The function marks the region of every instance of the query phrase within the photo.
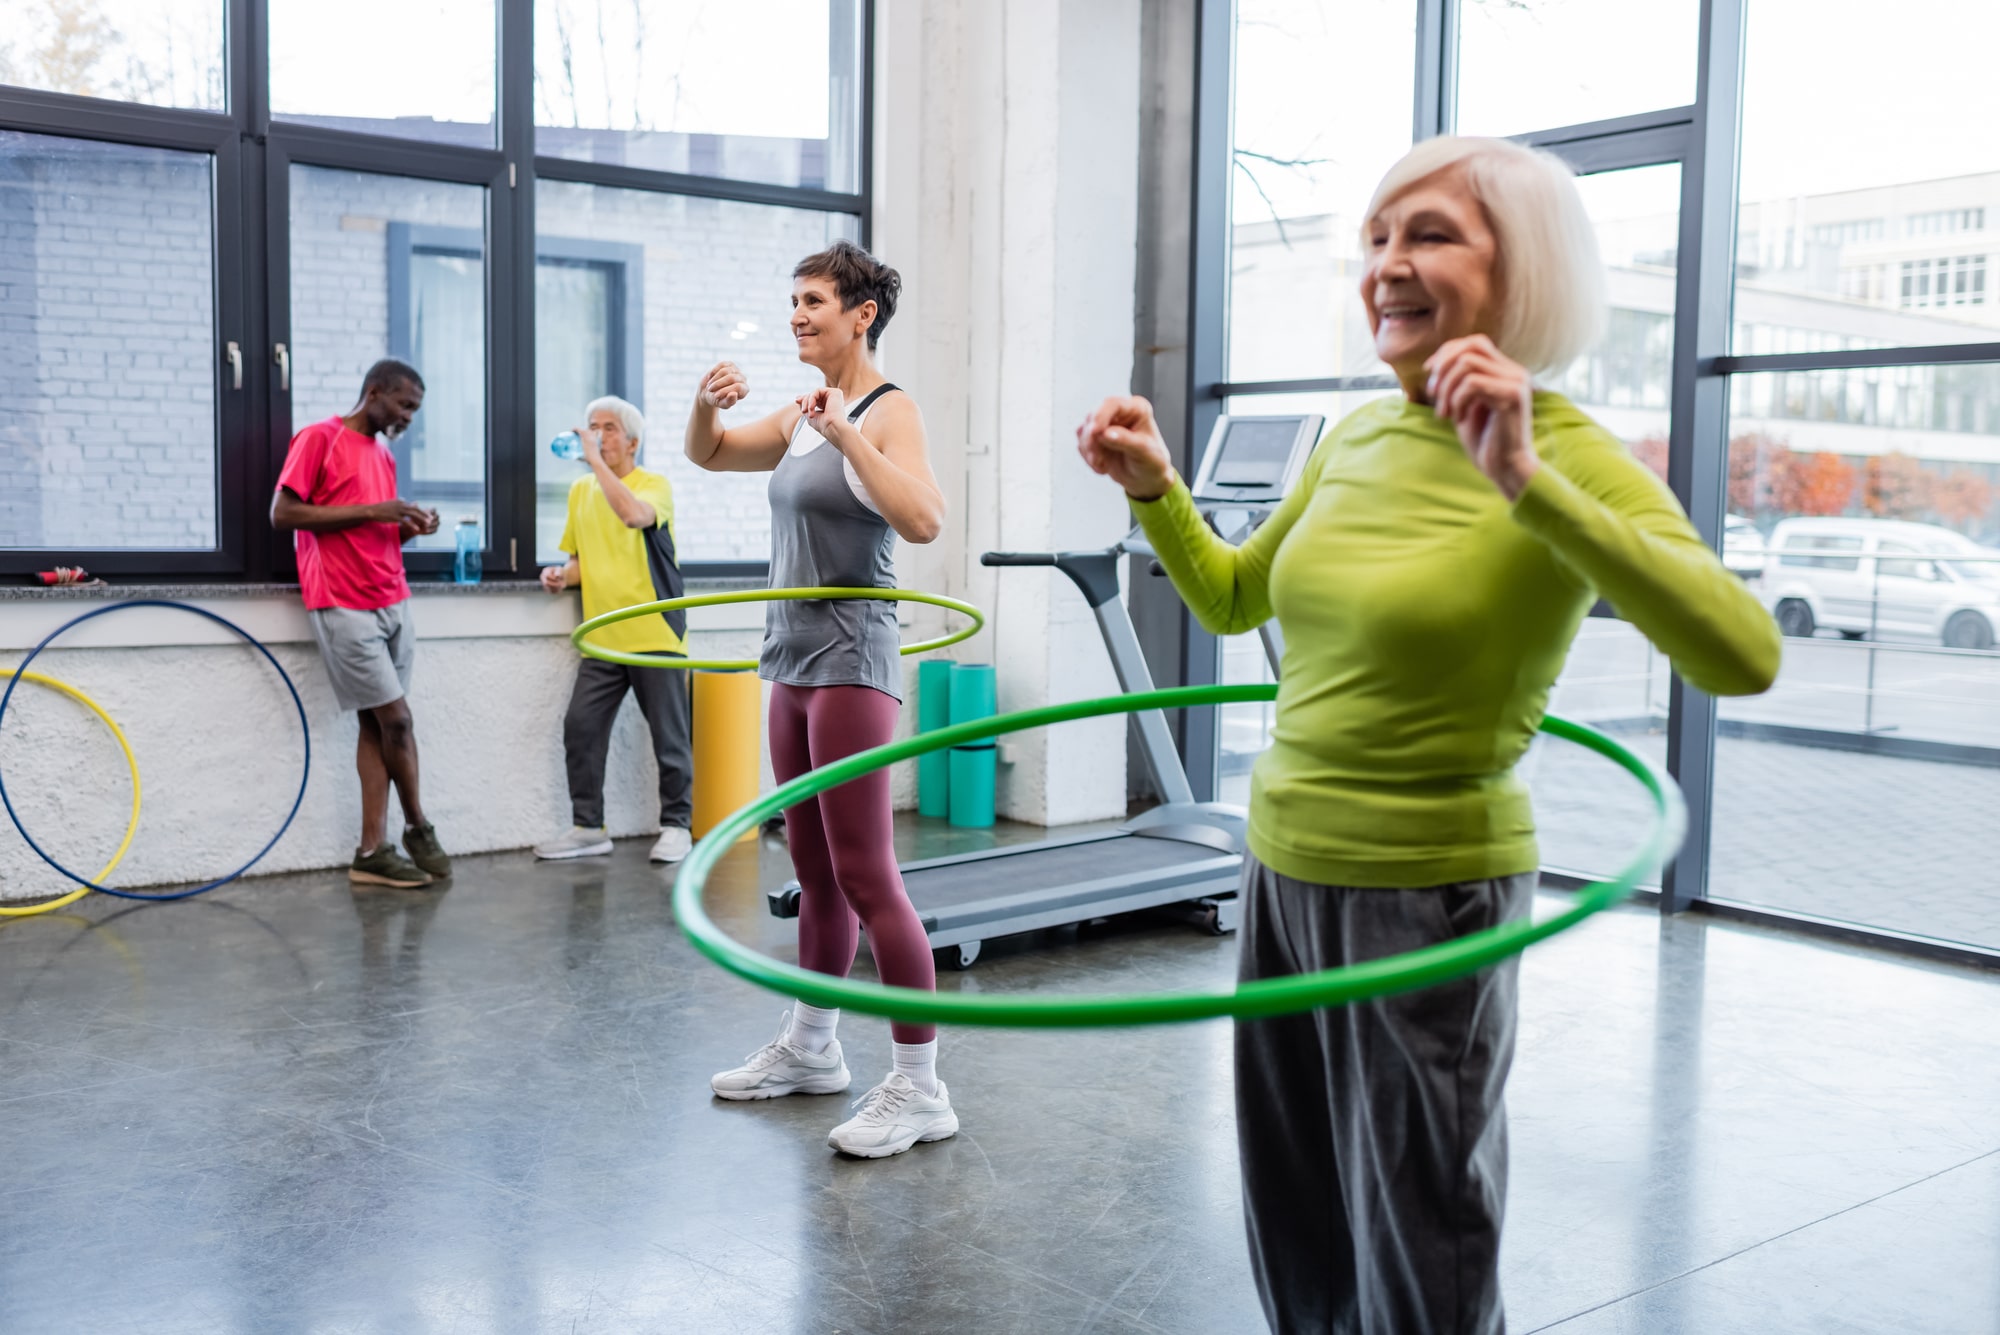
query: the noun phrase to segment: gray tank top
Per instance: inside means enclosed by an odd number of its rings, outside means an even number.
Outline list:
[[[823,440],[802,453],[796,447],[801,433],[812,430],[801,420],[794,429],[793,445],[779,461],[768,488],[772,519],[771,587],[896,587],[891,554],[895,535],[886,521],[858,499],[848,482],[840,449]],[[896,604],[886,600],[845,599],[769,603],[758,675],[763,679],[793,686],[861,685],[875,688],[900,701],[903,697]],[[859,427],[876,400],[897,387],[884,383],[851,409],[848,420]]]

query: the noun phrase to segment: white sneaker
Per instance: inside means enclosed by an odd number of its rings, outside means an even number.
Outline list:
[[[941,1140],[955,1135],[959,1126],[944,1083],[939,1080],[935,1096],[923,1094],[906,1076],[896,1071],[856,1102],[857,1115],[833,1129],[828,1136],[828,1145],[844,1153],[865,1158],[885,1157],[905,1152],[917,1143]]]
[[[692,842],[690,831],[682,827],[669,826],[663,828],[649,855],[651,861],[662,863],[677,863],[687,857],[691,850]]]
[[[613,851],[613,845],[604,827],[590,828],[573,825],[568,832],[552,840],[534,846],[533,851],[537,859],[554,860],[608,854]]]
[[[785,1011],[776,1039],[749,1055],[742,1066],[716,1074],[711,1079],[711,1090],[720,1098],[740,1101],[769,1099],[793,1094],[828,1094],[844,1092],[852,1082],[837,1039],[822,1053],[814,1053],[788,1041],[792,1011]]]

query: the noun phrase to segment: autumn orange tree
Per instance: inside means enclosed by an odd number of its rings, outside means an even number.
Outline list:
[[[1932,507],[1932,493],[1937,478],[1914,457],[1898,452],[1869,457],[1863,466],[1861,484],[1861,504],[1869,515],[1879,518],[1912,520],[1922,518]]]
[[[1986,479],[1966,468],[1958,468],[1945,475],[1934,479],[1930,495],[1930,505],[1942,522],[1952,527],[1965,530],[1986,517],[1992,509],[1995,501],[1995,489]]]

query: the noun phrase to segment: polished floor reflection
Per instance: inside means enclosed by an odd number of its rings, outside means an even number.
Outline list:
[[[518,854],[464,859],[445,893],[354,892],[335,875],[271,877],[186,903],[139,906],[104,899],[0,929],[0,1331],[265,1332],[1235,1332],[1261,1329],[1240,1239],[1225,1026],[1067,1034],[948,1030],[941,1062],[965,1127],[958,1138],[877,1163],[834,1158],[822,1135],[844,1112],[837,1098],[733,1106],[709,1099],[705,1077],[768,1037],[783,1004],[708,967],[671,925],[666,882],[635,841],[609,859],[548,866]],[[1995,1332],[2000,1315],[2000,979],[1636,909],[1611,912],[1529,954],[1512,1106],[1514,1161],[1505,1278],[1513,1332]],[[1164,920],[1049,935],[1034,949],[991,946],[974,970],[942,979],[961,990],[1120,989],[1217,984],[1231,974],[1233,943]],[[734,850],[712,894],[718,920],[787,956],[791,926],[765,917],[760,892],[787,874],[782,844]],[[887,1069],[886,1027],[854,1016],[842,1028],[859,1088]],[[910,825],[910,850],[936,853],[971,837]]]

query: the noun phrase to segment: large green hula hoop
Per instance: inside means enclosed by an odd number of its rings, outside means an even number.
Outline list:
[[[1124,995],[1005,995],[931,992],[837,978],[773,960],[726,936],[708,915],[702,901],[704,885],[715,864],[745,833],[791,805],[897,760],[1010,732],[1108,714],[1275,700],[1275,685],[1184,687],[1070,703],[983,719],[918,734],[808,772],[730,815],[697,844],[677,877],[673,895],[674,916],[697,949],[722,967],[751,982],[817,1006],[849,1009],[908,1022],[1023,1027],[1090,1027],[1180,1022],[1227,1016],[1242,1019],[1268,1017],[1419,989],[1473,973],[1583,920],[1629,895],[1641,879],[1677,850],[1685,832],[1686,810],[1678,788],[1651,764],[1592,728],[1554,717],[1544,718],[1541,731],[1585,746],[1612,760],[1638,780],[1653,801],[1654,820],[1643,842],[1614,880],[1584,887],[1566,909],[1542,921],[1513,921],[1408,953],[1315,973],[1241,983],[1233,989]]]
[[[572,645],[585,656],[628,666],[690,670],[740,671],[758,667],[758,660],[703,660],[658,654],[635,653],[605,648],[589,643],[587,637],[596,630],[624,620],[689,608],[750,602],[840,599],[864,599],[926,603],[961,613],[970,619],[968,625],[947,635],[900,647],[903,656],[930,652],[962,642],[979,632],[986,622],[982,612],[969,603],[949,597],[902,589],[815,587],[810,588],[758,589],[693,595],[630,606],[589,618],[571,632]]]

